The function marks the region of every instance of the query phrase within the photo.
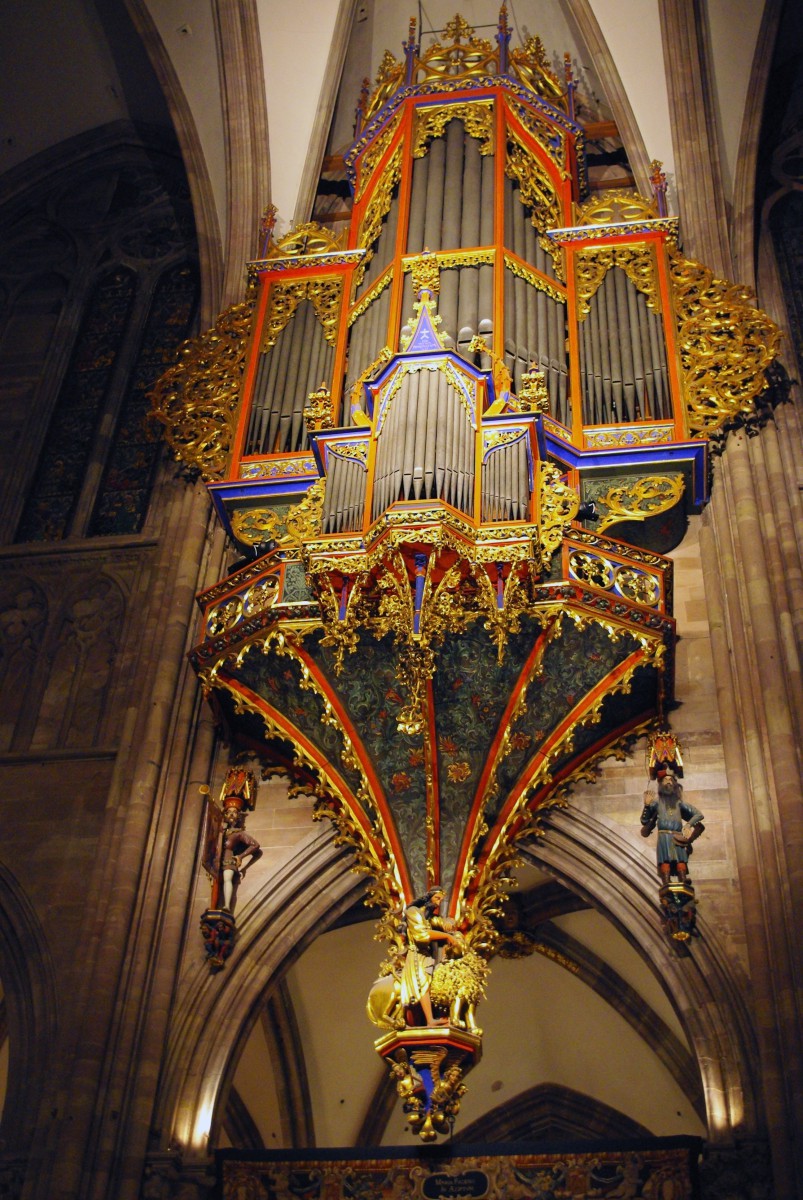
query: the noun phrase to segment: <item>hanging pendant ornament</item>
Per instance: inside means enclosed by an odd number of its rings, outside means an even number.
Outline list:
[[[641,836],[648,837],[657,828],[657,867],[661,884],[659,891],[662,918],[668,937],[685,944],[692,936],[700,936],[696,926],[696,899],[689,873],[689,862],[693,842],[704,832],[703,813],[683,799],[683,788],[678,779],[684,774],[680,740],[667,728],[663,726],[648,738],[647,763],[648,778],[657,781],[657,793],[649,789],[645,793],[641,821]]]

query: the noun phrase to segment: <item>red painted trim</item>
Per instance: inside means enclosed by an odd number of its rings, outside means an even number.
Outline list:
[[[386,801],[384,790],[375,772],[363,743],[336,695],[330,689],[330,685],[314,661],[298,646],[294,646],[294,653],[305,665],[325,694],[350,740],[362,767],[383,822],[390,849],[396,858],[400,878],[406,894],[410,899],[414,898],[403,848],[396,833],[394,819]]]

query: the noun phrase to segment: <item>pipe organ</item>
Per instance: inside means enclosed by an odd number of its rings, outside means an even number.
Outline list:
[[[392,355],[408,354],[418,296],[412,275],[421,255],[430,256],[437,271],[437,347],[452,355],[452,374],[462,378],[463,364],[488,376],[482,403],[513,412],[534,370],[543,384],[540,442],[566,477],[578,482],[598,446],[635,454],[662,444],[690,441],[668,259],[677,237],[677,222],[666,214],[660,175],[649,201],[633,193],[584,194],[583,129],[574,117],[573,81],[556,78],[537,39],[511,51],[504,11],[494,46],[456,18],[450,27],[453,46],[419,47],[412,30],[401,63],[386,55],[373,93],[361,96],[354,144],[345,158],[355,197],[350,227],[344,239],[310,224],[267,244],[265,256],[249,266],[255,300],[239,413],[229,461],[225,513],[255,495],[255,479],[281,479],[286,495],[305,490],[316,469],[326,474],[325,533],[364,535],[394,504],[442,501],[473,522],[528,521],[533,511],[534,462],[528,433],[490,450],[484,441],[487,415],[431,363],[410,363],[378,425],[370,408],[372,388]],[[683,457],[695,497],[700,502],[700,467],[693,450]],[[325,408],[310,425],[303,413],[322,386],[327,391]],[[352,430],[352,441],[330,438],[328,430]],[[249,481],[235,502],[235,479]]]
[[[177,454],[203,474],[225,528],[247,556],[201,596],[202,640],[190,656],[234,746],[291,775],[354,852],[382,911],[389,973],[370,1004],[412,1128],[426,1141],[448,1131],[482,1042],[473,1017],[517,845],[537,831],[541,812],[612,743],[661,721],[673,687],[672,564],[662,555],[682,537],[686,514],[706,499],[708,437],[749,416],[773,363],[779,332],[737,289],[681,255],[658,166],[649,200],[629,191],[586,194],[583,129],[575,117],[573,80],[554,76],[538,38],[512,49],[504,6],[494,44],[455,17],[443,42],[421,48],[412,23],[401,61],[386,53],[373,91],[362,94],[347,166],[355,200],[346,237],[310,223],[266,244],[249,269],[249,296],[193,344],[157,387],[153,408]],[[400,935],[400,912],[433,887],[446,895],[472,998],[433,1026],[424,1009],[398,1000],[409,943]],[[209,929],[234,920],[211,911]]]

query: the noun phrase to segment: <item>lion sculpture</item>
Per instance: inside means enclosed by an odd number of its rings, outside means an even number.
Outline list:
[[[478,1036],[483,1032],[476,1026],[475,1007],[485,995],[485,985],[489,969],[486,960],[470,948],[460,956],[436,964],[432,977],[430,995],[434,1008],[448,1012],[450,1025],[464,1029]],[[367,1005],[367,1014],[374,1024],[385,1029],[403,1029],[407,1026],[401,1002],[400,981],[395,975],[389,974],[375,981],[370,990]]]

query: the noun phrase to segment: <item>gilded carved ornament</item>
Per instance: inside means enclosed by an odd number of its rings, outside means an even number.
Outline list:
[[[552,160],[566,178],[566,135],[564,131],[558,128],[528,106],[521,104],[516,106],[515,112],[522,124]]]
[[[365,249],[366,253],[360,266],[355,273],[355,288],[360,286],[368,263],[373,256],[373,247],[381,232],[383,222],[390,210],[393,197],[393,192],[401,177],[402,149],[401,144],[392,155],[381,176],[361,221],[357,239],[358,247]]]
[[[255,302],[251,299],[226,310],[209,331],[183,344],[179,351],[179,361],[158,380],[150,394],[151,404],[150,417],[164,425],[164,436],[175,457],[192,469],[197,469],[206,482],[221,478],[224,474],[236,427],[247,344]]]
[[[463,121],[466,134],[481,142],[479,151],[482,156],[492,155],[494,151],[494,104],[492,100],[460,103],[416,108],[412,149],[412,156],[418,158],[422,157],[427,153],[429,141],[442,136],[447,125],[453,118]]]
[[[575,207],[575,225],[607,225],[648,220],[657,218],[659,214],[654,200],[643,197],[640,193],[633,191],[605,190],[592,196],[581,205]]]
[[[655,247],[647,244],[621,244],[607,247],[592,246],[578,250],[575,255],[575,273],[578,321],[582,321],[590,313],[590,303],[612,266],[622,269],[637,289],[645,296],[648,307],[657,313],[661,313],[661,304]]]
[[[308,222],[297,226],[277,241],[271,244],[265,259],[336,253],[346,248],[347,233],[336,234],[330,229],[315,222]]]
[[[504,257],[505,267],[533,287],[543,292],[552,299],[562,304],[566,304],[566,293],[560,286],[539,273],[534,268],[505,252]]]
[[[498,55],[490,41],[476,37],[475,31],[462,16],[456,15],[445,27],[443,31],[450,44],[436,42],[422,53],[416,64],[415,83],[436,80],[454,80],[494,74],[498,68]]]
[[[399,113],[370,145],[363,154],[360,166],[359,178],[354,198],[355,202],[361,200],[370,181],[377,165],[389,147],[401,121],[401,114]]]
[[[551,68],[546,50],[540,37],[529,36],[522,47],[511,49],[510,54],[510,61],[512,72],[525,87],[546,99],[551,103],[565,107],[565,89]]]
[[[563,280],[565,276],[562,250],[555,242],[543,235],[545,230],[560,226],[562,219],[562,211],[560,202],[549,174],[536,158],[513,133],[509,130],[505,168],[506,175],[519,183],[519,200],[532,209],[532,224],[539,234],[539,244],[552,257],[558,278]]]
[[[332,413],[331,392],[324,380],[316,391],[308,394],[308,401],[303,410],[303,415],[308,431],[315,432],[335,427]]]
[[[755,399],[767,388],[766,372],[777,356],[782,332],[763,311],[753,306],[754,293],[749,288],[716,278],[709,268],[683,257],[677,249],[669,248],[670,277],[678,326],[678,345],[683,372],[689,430],[692,436],[706,437],[739,418],[750,416]]]
[[[651,476],[635,479],[631,482],[611,487],[605,494],[595,499],[605,510],[596,529],[596,533],[601,533],[610,526],[624,520],[643,520],[669,510],[677,504],[684,494],[685,482],[682,474],[675,475]]]
[[[293,317],[302,301],[309,301],[314,309],[328,343],[334,346],[336,342],[343,291],[343,277],[309,279],[274,280],[271,285],[261,342],[261,352],[266,352],[274,346],[279,335]]]

